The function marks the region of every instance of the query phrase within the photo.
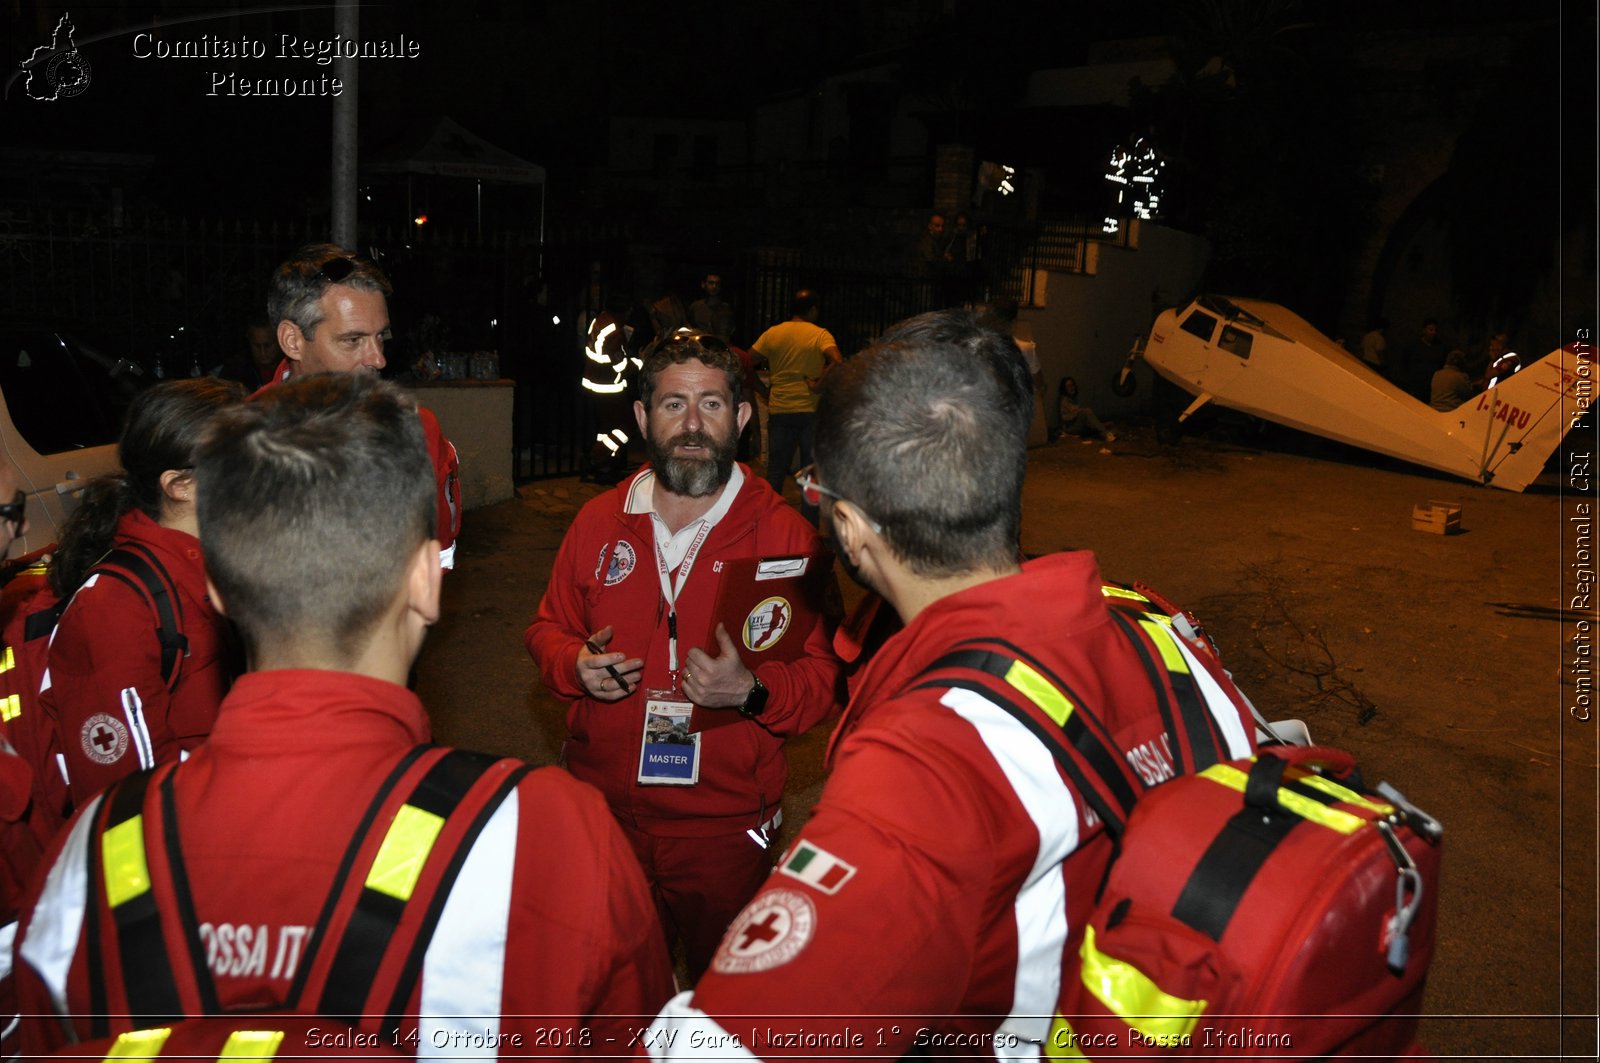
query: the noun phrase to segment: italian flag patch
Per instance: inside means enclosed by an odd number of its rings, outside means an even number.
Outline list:
[[[782,873],[798,879],[826,894],[833,895],[851,878],[856,874],[857,868],[810,843],[802,840],[781,867]]]

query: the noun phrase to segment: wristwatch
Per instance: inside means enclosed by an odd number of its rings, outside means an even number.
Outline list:
[[[754,683],[745,700],[738,708],[741,715],[747,718],[755,718],[761,716],[765,709],[769,695],[769,690],[758,676],[753,675]]]

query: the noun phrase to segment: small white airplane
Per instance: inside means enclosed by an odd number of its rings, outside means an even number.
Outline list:
[[[1179,419],[1181,423],[1207,402],[1502,489],[1521,492],[1542,472],[1547,459],[1593,400],[1600,377],[1592,344],[1573,344],[1517,371],[1501,366],[1487,389],[1451,411],[1439,411],[1409,395],[1291,311],[1266,301],[1203,295],[1182,307],[1159,314],[1141,351],[1131,353],[1120,380],[1126,385],[1134,358],[1142,356],[1155,372],[1197,397]]]

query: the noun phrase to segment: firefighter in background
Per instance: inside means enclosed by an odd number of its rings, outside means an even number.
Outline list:
[[[589,322],[585,336],[585,358],[582,382],[594,426],[595,440],[583,479],[606,483],[618,483],[627,471],[632,414],[631,377],[643,363],[630,350],[627,338],[630,332],[617,312],[618,306],[614,298],[605,302]]]

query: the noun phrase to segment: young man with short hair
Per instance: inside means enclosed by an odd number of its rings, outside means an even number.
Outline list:
[[[851,699],[830,746],[831,773],[813,816],[761,891],[732,923],[705,977],[667,1006],[646,1043],[657,1058],[694,1056],[695,1046],[716,1045],[718,1058],[915,1054],[919,1048],[972,1057],[1037,1058],[1051,1031],[1063,977],[1111,854],[1111,839],[1038,737],[976,687],[927,678],[967,639],[1014,647],[1016,659],[1036,662],[1038,684],[1059,683],[1096,714],[1125,754],[1135,750],[1154,775],[1175,770],[1163,749],[1164,721],[1143,656],[1118,632],[1094,556],[1084,550],[1021,561],[1018,544],[1031,390],[1027,368],[1013,342],[962,310],[912,318],[829,377],[818,414],[817,467],[805,481],[852,577],[883,596],[903,621],[852,680]],[[1194,658],[1216,685],[1204,698],[1234,756],[1249,755],[1251,744],[1225,674]]]
[[[213,734],[188,759],[124,781],[85,805],[58,838],[17,938],[25,1055],[204,1014],[278,1009],[352,1019],[364,1035],[414,1054],[528,1055],[551,1045],[576,1052],[630,1032],[622,1016],[653,1008],[672,988],[670,968],[639,867],[596,792],[562,772],[430,745],[430,723],[421,702],[403,684],[427,630],[438,619],[440,582],[434,487],[423,429],[407,393],[366,373],[295,377],[218,418],[197,465],[199,520],[215,603],[238,625],[251,667],[224,699]]]

